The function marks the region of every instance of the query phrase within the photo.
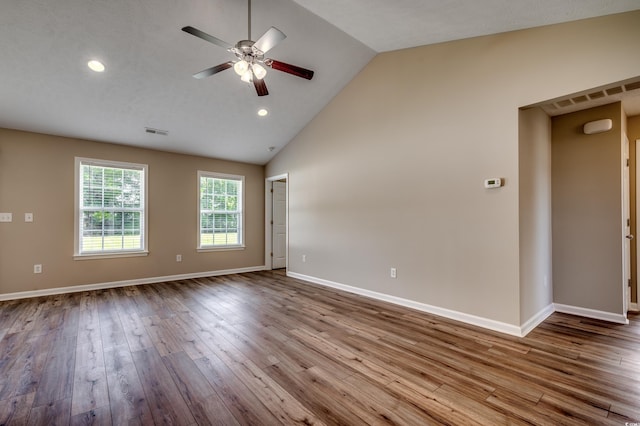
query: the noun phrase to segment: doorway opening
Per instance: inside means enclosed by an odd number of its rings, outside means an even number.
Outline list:
[[[284,174],[267,178],[265,185],[265,264],[267,270],[284,269],[288,268],[288,174]]]
[[[556,311],[626,323],[627,311],[637,311],[639,306],[640,282],[637,278],[640,259],[634,235],[637,231],[636,218],[640,209],[640,180],[636,171],[640,158],[636,144],[627,145],[626,135],[634,142],[640,134],[640,76],[546,101],[523,108],[538,107],[523,117],[524,129],[530,133],[522,137],[521,144],[539,157],[520,157],[521,177],[524,169],[526,179],[521,182],[521,188],[536,208],[534,218],[525,215],[521,220],[525,231],[536,230],[535,225],[543,222],[548,192],[539,193],[546,179],[551,179],[547,172],[550,167],[555,169],[553,183],[555,195],[552,213],[553,264],[551,301]],[[524,288],[534,296],[547,295],[546,263],[538,264],[539,258],[534,256],[530,259],[533,270],[526,278]],[[617,130],[608,139],[603,136],[582,136],[584,123],[604,118],[604,114],[618,121]],[[594,259],[589,265],[596,273],[583,280],[581,276],[588,268],[570,263],[581,257]],[[544,250],[545,246],[535,238],[540,234],[534,233],[522,242],[527,249]],[[599,167],[602,177],[590,172],[589,165],[598,164],[599,160],[606,161],[606,167]],[[588,216],[585,211],[593,216],[601,213],[594,226],[586,225]],[[606,294],[609,299],[592,297],[594,290]],[[598,233],[599,237],[595,245],[587,240]],[[616,103],[621,106],[604,113],[607,107]],[[561,143],[551,145],[558,135],[562,136]],[[546,253],[541,259],[550,261],[551,253]],[[571,197],[557,195],[563,191],[569,193]],[[584,208],[580,210],[578,200]],[[598,273],[603,276],[595,280]]]

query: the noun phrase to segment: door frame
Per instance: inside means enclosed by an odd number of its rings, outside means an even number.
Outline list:
[[[626,319],[630,306],[629,288],[631,283],[631,239],[634,239],[631,233],[630,186],[630,161],[630,142],[624,130],[622,133],[622,154],[621,159],[622,177],[622,181],[621,185],[622,189],[622,231],[623,253],[623,269],[622,273],[623,279],[623,314]]]
[[[638,234],[638,230],[640,214],[640,172],[639,168],[640,164],[640,138],[635,141],[636,154],[635,152],[635,169],[636,173],[635,178],[635,202],[636,230],[636,234]],[[632,303],[629,299],[628,309],[631,311],[640,311],[640,280],[636,275],[636,302]],[[636,243],[636,271],[639,271],[640,263],[640,244]],[[625,297],[627,297],[626,288],[625,290]]]
[[[272,270],[272,261],[271,257],[272,247],[272,233],[273,231],[271,222],[273,217],[273,196],[271,191],[272,187],[272,182],[282,180],[286,180],[285,200],[285,226],[286,230],[285,249],[285,269],[288,270],[289,250],[289,174],[286,173],[265,178],[265,270]]]

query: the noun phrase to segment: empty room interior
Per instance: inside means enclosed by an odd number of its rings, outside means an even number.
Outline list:
[[[0,5],[0,361],[0,425],[156,424],[207,425],[346,424],[549,424],[640,424],[640,282],[638,278],[637,213],[640,202],[640,56],[640,4],[636,0],[400,1],[315,2],[308,0],[81,1],[9,0]]]

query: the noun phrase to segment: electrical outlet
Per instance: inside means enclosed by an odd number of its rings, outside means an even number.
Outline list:
[[[33,270],[34,274],[41,274],[42,272],[42,265],[40,264],[36,264],[33,266]]]
[[[0,222],[12,222],[12,213],[0,213]]]
[[[306,261],[306,254],[303,254],[302,257],[302,262],[305,263]]]
[[[182,256],[181,254],[177,254],[176,257],[176,262],[182,262]]]
[[[397,272],[396,268],[390,268],[390,277],[393,278],[397,278]]]

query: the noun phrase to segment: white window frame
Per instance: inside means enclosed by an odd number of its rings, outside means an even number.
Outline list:
[[[135,163],[105,160],[80,157],[75,157],[75,192],[74,196],[75,200],[74,219],[74,260],[81,260],[105,258],[148,256],[148,165]],[[138,170],[143,173],[142,193],[141,195],[142,201],[141,230],[143,247],[139,249],[104,250],[100,251],[82,252],[81,249],[82,223],[82,208],[81,204],[82,186],[82,178],[81,167],[84,165],[93,165],[103,167]]]
[[[197,201],[198,205],[197,210],[197,252],[235,250],[243,250],[245,247],[245,194],[245,177],[240,175],[227,174],[214,172],[203,171],[199,170],[197,176]],[[209,178],[240,181],[240,191],[238,203],[238,213],[240,217],[238,221],[238,231],[239,235],[237,244],[218,245],[202,245],[201,236],[201,217],[202,213],[201,204],[201,181],[202,177]]]

